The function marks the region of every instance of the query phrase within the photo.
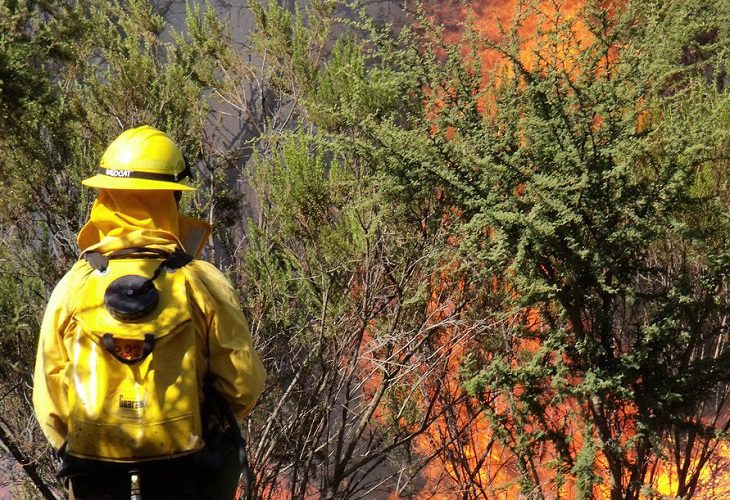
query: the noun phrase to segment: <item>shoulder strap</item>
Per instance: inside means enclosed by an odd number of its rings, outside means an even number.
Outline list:
[[[169,269],[177,269],[191,262],[194,258],[180,249],[176,249],[171,253],[167,251],[155,248],[143,247],[131,247],[111,252],[105,255],[97,251],[91,251],[85,252],[82,256],[94,270],[103,271],[108,267],[109,260],[131,256],[137,256],[145,258],[164,258],[161,265]],[[156,272],[156,277],[160,272]]]
[[[194,257],[191,255],[178,248],[176,248],[174,252],[168,255],[165,259],[162,264],[165,267],[169,269],[178,269],[186,265],[194,260]]]
[[[176,248],[174,252],[167,255],[167,256],[156,269],[153,275],[148,281],[154,281],[163,269],[170,270],[176,270],[186,265],[194,260],[194,257],[181,250]]]

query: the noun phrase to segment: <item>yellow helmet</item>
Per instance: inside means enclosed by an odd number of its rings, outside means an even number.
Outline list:
[[[191,177],[191,170],[186,164],[178,147],[167,134],[150,126],[143,126],[125,131],[110,144],[102,156],[97,174],[82,181],[84,185],[95,188],[109,189],[190,191],[196,189],[184,183],[186,179]]]

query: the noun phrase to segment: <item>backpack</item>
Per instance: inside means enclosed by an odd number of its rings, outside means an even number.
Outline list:
[[[180,268],[192,261],[192,257],[178,250],[172,253],[152,248],[131,248],[105,255],[88,251],[84,256],[92,270],[77,291],[81,300],[72,317],[76,325],[71,344],[66,343],[70,358],[67,373],[69,411],[66,453],[75,457],[115,462],[136,462],[183,455],[199,450],[203,445],[196,354],[196,338],[187,291],[185,274]]]

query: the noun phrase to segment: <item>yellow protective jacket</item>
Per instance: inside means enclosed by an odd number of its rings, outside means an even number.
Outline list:
[[[196,339],[199,397],[203,401],[203,379],[207,372],[211,376],[213,386],[229,403],[237,416],[242,417],[249,413],[263,390],[265,371],[253,346],[247,323],[241,311],[235,290],[219,270],[204,261],[195,260],[184,267]],[[125,248],[147,246],[171,251],[178,246],[194,256],[199,254],[210,232],[209,226],[201,221],[179,215],[172,191],[145,192],[118,190],[101,190],[92,208],[89,222],[83,227],[78,236],[79,247],[85,252],[91,250],[106,253]],[[85,298],[75,293],[94,270],[83,258],[63,277],[52,293],[42,322],[34,376],[33,404],[42,430],[54,448],[59,449],[67,438],[69,409],[68,393],[69,383],[69,353],[73,352],[73,334],[77,327],[74,314],[84,303]]]

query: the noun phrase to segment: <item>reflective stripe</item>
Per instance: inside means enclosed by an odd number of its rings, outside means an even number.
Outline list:
[[[100,167],[98,171],[99,174],[111,177],[120,178],[126,178],[139,179],[154,180],[170,182],[178,182],[188,177],[192,177],[190,169],[186,166],[184,170],[175,174],[166,174],[127,170],[112,169]]]

